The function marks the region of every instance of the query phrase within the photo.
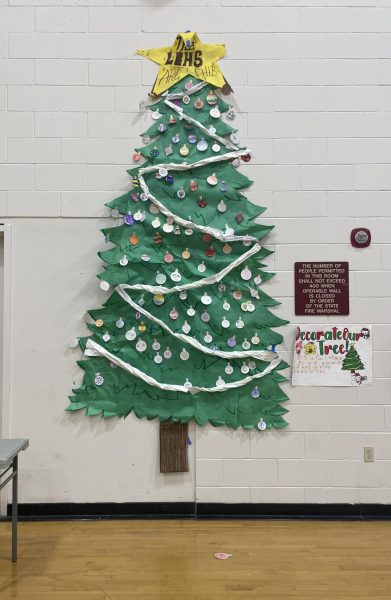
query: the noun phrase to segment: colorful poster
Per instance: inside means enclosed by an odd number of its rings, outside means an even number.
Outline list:
[[[333,386],[352,386],[367,385],[372,383],[372,334],[370,325],[342,325],[324,324],[316,325],[305,324],[297,325],[292,368],[292,385]]]

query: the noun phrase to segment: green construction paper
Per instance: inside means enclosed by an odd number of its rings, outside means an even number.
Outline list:
[[[280,372],[289,366],[283,361],[268,374],[238,387],[220,392],[199,392],[195,394],[161,389],[115,365],[105,358],[94,355],[78,362],[84,373],[82,385],[71,396],[68,411],[84,410],[88,416],[125,417],[132,412],[139,418],[155,419],[185,423],[194,420],[197,424],[249,429],[256,428],[261,418],[269,428],[282,428],[288,423],[282,417],[288,410],[280,404],[288,399],[280,386],[286,379]],[[187,171],[170,171],[175,181],[171,184],[155,177],[155,171],[142,175],[151,194],[174,214],[195,224],[222,230],[228,225],[239,236],[246,236],[261,240],[273,227],[256,222],[265,209],[248,201],[242,191],[251,185],[251,180],[227,160],[195,168],[192,164],[204,158],[224,155],[228,150],[220,143],[220,152],[212,152],[212,141],[195,126],[190,126],[165,104],[163,98],[149,108],[154,111],[158,108],[162,116],[146,130],[153,140],[138,149],[145,159],[128,170],[129,175],[137,179],[139,169],[152,165],[189,163]],[[121,214],[112,227],[102,229],[108,246],[98,254],[103,262],[103,271],[97,276],[114,287],[121,284],[155,286],[157,273],[167,276],[163,287],[170,288],[215,276],[249,251],[255,241],[245,244],[239,240],[229,242],[230,253],[223,251],[225,243],[213,238],[205,240],[202,231],[194,230],[193,235],[186,235],[182,226],[180,235],[164,232],[165,216],[151,212],[151,203],[140,199],[141,188],[135,184],[132,189],[106,204]],[[257,345],[251,342],[251,350],[267,350],[282,342],[282,336],[273,329],[287,323],[268,309],[279,304],[261,286],[275,275],[264,261],[272,252],[263,247],[223,278],[224,290],[217,282],[187,291],[187,297],[180,300],[178,292],[166,293],[163,304],[157,306],[151,293],[139,290],[127,290],[131,299],[166,325],[174,333],[181,334],[186,320],[191,327],[190,335],[205,347],[212,344],[203,340],[207,332],[212,335],[214,347],[221,351],[242,350],[242,344],[256,336],[261,340]],[[248,374],[240,372],[244,359],[232,359],[233,374],[225,374],[227,360],[187,345],[162,327],[134,309],[114,289],[100,308],[90,309],[89,336],[80,339],[80,347],[84,352],[89,339],[102,346],[109,352],[162,384],[184,385],[186,378],[193,386],[213,388],[220,377],[226,382],[241,382],[245,377],[262,373],[269,364],[266,360],[253,359]],[[188,105],[182,105],[186,113],[207,127],[214,126],[218,135],[227,137],[236,130],[222,118],[212,119],[206,97],[212,86],[208,85],[196,94]],[[208,140],[209,148],[202,153],[186,140],[189,133]],[[123,222],[122,215],[145,212],[145,219],[128,226]],[[157,352],[162,356],[168,346],[172,356],[158,364],[154,361]],[[162,132],[157,130],[160,123],[168,123],[170,115],[178,120]],[[231,106],[220,98],[217,105],[223,114]],[[196,97],[205,101],[201,112],[192,106]],[[205,181],[213,172],[219,183],[213,187]],[[136,334],[135,341],[128,341],[124,334],[133,328]],[[244,280],[240,274],[245,267],[251,271],[251,280]],[[136,349],[137,339],[148,344],[144,353]],[[173,281],[170,276],[176,268],[181,274],[180,283]],[[242,305],[248,301],[256,305],[253,312],[243,310]],[[180,360],[180,354],[184,346],[190,355],[189,361]],[[179,149],[185,143],[190,151],[186,158],[179,154]],[[205,291],[213,300],[206,306],[200,300]],[[171,88],[170,92],[182,91],[185,79]],[[173,145],[171,137],[178,132],[181,142]],[[192,192],[189,187],[191,181],[197,181],[198,191]],[[230,349],[227,340],[236,336],[236,346]],[[182,200],[177,195],[177,191],[183,188],[187,194]],[[217,208],[222,199],[227,207],[224,213]],[[164,149],[171,145],[174,153],[167,157]],[[181,256],[185,248],[191,254],[187,261]],[[230,321],[229,329],[222,326],[223,316]],[[200,196],[207,201],[206,207],[199,206]],[[102,386],[96,383],[97,374],[104,379]],[[160,153],[157,158],[149,154],[155,148]],[[242,329],[235,326],[241,319],[246,324]],[[194,317],[186,314],[190,307],[195,309]],[[129,240],[135,233],[138,241],[134,244]],[[232,294],[239,291],[243,297],[235,299]],[[197,268],[202,262],[206,268],[202,273]],[[116,326],[119,319],[124,320],[123,328]],[[173,257],[171,263],[165,260],[167,253]],[[153,350],[152,344],[160,344],[160,350]],[[120,262],[125,256],[128,262],[123,267]],[[226,301],[230,304],[229,311],[223,310]],[[200,317],[208,312],[208,323]],[[154,227],[157,216],[160,221],[159,227]],[[172,319],[173,312],[178,312],[178,319]],[[260,396],[253,396],[256,386]],[[257,275],[262,283],[253,281]],[[221,190],[222,181],[227,189]]]

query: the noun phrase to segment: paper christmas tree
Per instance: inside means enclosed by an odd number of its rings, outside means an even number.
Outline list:
[[[257,218],[265,209],[248,201],[241,191],[252,184],[240,167],[252,158],[241,145],[232,124],[235,114],[230,104],[222,99],[216,86],[191,74],[177,79],[150,109],[152,125],[142,134],[142,143],[133,156],[136,166],[128,171],[133,185],[128,192],[107,204],[116,223],[102,231],[110,248],[98,253],[105,264],[104,271],[98,276],[109,295],[103,307],[88,311],[93,321],[88,323],[91,334],[78,342],[88,358],[79,362],[85,374],[81,387],[74,391],[68,410],[86,409],[87,415],[126,416],[133,411],[137,417],[185,423],[193,419],[200,425],[207,424],[249,428],[282,427],[287,424],[282,415],[288,411],[279,404],[288,398],[278,385],[286,379],[279,372],[287,366],[274,351],[283,337],[272,329],[288,322],[276,317],[271,310],[278,303],[265,292],[262,284],[273,276],[262,262],[272,253],[259,242],[272,228],[258,222]]]

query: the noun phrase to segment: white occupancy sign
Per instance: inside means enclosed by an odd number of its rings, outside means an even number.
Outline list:
[[[292,385],[311,386],[356,386],[372,384],[372,335],[371,326],[366,324],[341,324],[325,323],[323,324],[303,324],[297,326],[296,331],[292,371]]]

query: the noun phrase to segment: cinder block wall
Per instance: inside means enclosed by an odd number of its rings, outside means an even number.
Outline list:
[[[12,275],[11,394],[3,402],[11,408],[7,434],[30,437],[31,447],[22,459],[22,502],[175,501],[188,500],[238,502],[390,502],[391,420],[391,197],[391,2],[387,0],[68,0],[2,0],[0,6],[0,214],[3,222],[12,224]],[[81,319],[86,308],[100,305],[105,296],[94,279],[100,267],[96,253],[104,244],[99,229],[111,223],[103,203],[129,186],[126,170],[139,135],[149,120],[138,108],[154,81],[156,67],[132,55],[135,49],[169,44],[179,30],[196,29],[203,41],[227,44],[228,56],[220,65],[235,91],[241,137],[253,151],[253,161],[245,168],[255,182],[248,198],[268,208],[264,219],[276,226],[267,243],[277,251],[268,264],[279,273],[266,289],[283,302],[277,313],[291,320],[282,354],[289,358],[294,327],[292,266],[295,260],[349,260],[351,269],[351,315],[341,321],[374,323],[374,385],[360,388],[286,388],[290,398],[289,429],[280,432],[248,433],[191,427],[190,474],[163,476],[158,473],[157,447],[158,425],[130,417],[126,421],[90,419],[62,412],[73,382],[81,377],[74,363],[78,353],[67,348],[68,337],[86,332]],[[366,225],[372,230],[373,243],[367,250],[355,250],[348,245],[351,228]],[[375,445],[375,464],[363,464],[363,445]]]

